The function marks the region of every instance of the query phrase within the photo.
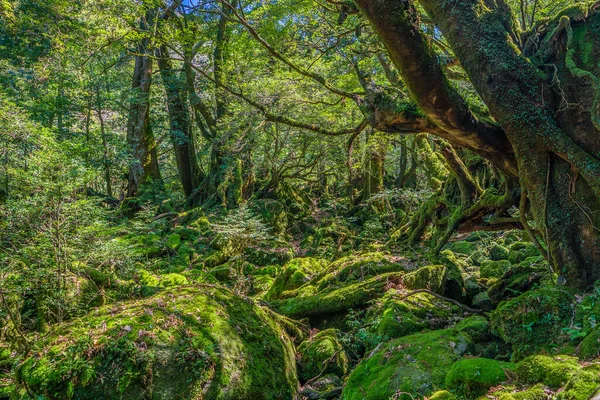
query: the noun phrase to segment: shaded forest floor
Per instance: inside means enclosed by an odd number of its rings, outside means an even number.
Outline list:
[[[56,278],[60,287],[40,286],[42,270],[36,264],[45,246],[38,236],[23,232],[12,238],[26,244],[3,252],[12,269],[3,276],[3,287],[13,284],[13,295],[4,295],[5,332],[15,340],[0,347],[1,398],[91,398],[364,399],[548,399],[589,399],[600,388],[600,365],[593,361],[600,351],[600,330],[596,326],[596,315],[600,315],[600,292],[592,288],[587,295],[575,294],[557,284],[539,251],[518,232],[476,233],[454,237],[437,256],[428,251],[426,244],[413,246],[384,242],[393,227],[370,206],[352,216],[335,202],[308,205],[261,198],[234,210],[196,208],[180,213],[167,202],[158,207],[149,205],[130,218],[91,199],[76,214],[87,221],[70,228],[67,262]]]

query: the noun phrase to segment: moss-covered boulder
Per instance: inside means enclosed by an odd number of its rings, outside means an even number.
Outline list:
[[[368,309],[365,322],[371,332],[384,339],[397,338],[426,330],[444,329],[462,317],[462,311],[459,307],[443,301],[429,294],[420,293],[400,301],[402,294],[393,288]]]
[[[511,267],[511,263],[507,260],[497,260],[499,261],[486,260],[481,263],[480,270],[480,278],[501,278]]]
[[[299,356],[297,361],[299,377],[303,381],[327,374],[333,374],[342,377],[347,373],[348,367],[348,359],[344,350],[338,339],[338,331],[334,329],[327,329],[318,333],[301,343],[298,349]]]
[[[297,258],[292,260],[283,267],[282,272],[278,275],[264,298],[268,300],[280,299],[290,297],[296,294],[293,290],[297,289],[311,280],[315,276],[323,271],[326,263],[324,260],[309,257],[305,258]]]
[[[600,354],[600,328],[596,328],[587,334],[579,346],[579,356],[583,359],[592,359],[597,358]]]
[[[476,320],[466,322],[454,328],[411,335],[390,341],[381,345],[366,358],[362,360],[350,375],[342,395],[343,400],[387,400],[399,392],[409,393],[395,397],[402,400],[431,395],[437,390],[444,388],[444,383],[447,372],[456,361],[469,351],[473,343],[473,335],[477,335],[480,324],[486,325],[485,318],[475,318]]]
[[[563,389],[556,397],[557,400],[588,400],[594,397],[593,396],[598,394],[598,389],[600,386],[600,364],[592,364],[574,373]]]
[[[455,400],[457,399],[455,395],[445,390],[441,390],[443,391],[438,391],[427,398],[430,400]]]
[[[551,286],[529,291],[516,298],[501,303],[491,315],[491,322],[492,328],[502,340],[513,345],[514,357],[519,358],[545,350],[552,352],[557,347],[567,342],[568,338],[562,329],[569,326],[574,310],[574,297],[572,293],[560,287]]]
[[[425,266],[420,268],[415,271],[407,273],[403,278],[403,283],[406,288],[419,288],[428,289],[434,292],[442,294],[445,292],[446,277],[448,273],[448,268],[442,265],[434,265],[430,266]]]
[[[503,260],[507,260],[509,256],[509,249],[501,245],[498,244],[494,244],[490,247],[489,252],[489,256],[490,260],[496,261]]]
[[[468,255],[472,253],[476,250],[477,246],[475,243],[467,241],[458,241],[454,242],[449,246],[452,251],[459,254],[463,254]]]
[[[192,398],[213,399],[293,399],[297,394],[297,382],[293,346],[285,333],[265,310],[223,288],[208,285],[164,291],[150,298],[98,309],[79,321],[61,326],[50,336],[38,342],[31,356],[22,363],[17,378],[34,392],[49,398],[97,399],[102,398],[154,399]]]
[[[540,283],[540,281],[549,274],[545,266],[533,264],[528,266],[516,265],[512,267],[500,278],[491,283],[488,292],[489,296],[493,303],[497,304],[505,299],[518,296]]]
[[[580,369],[577,358],[569,356],[561,355],[552,357],[544,355],[536,355],[525,358],[518,363],[516,371],[520,382],[527,384],[543,383],[548,386],[555,389],[565,385],[574,372]]]
[[[452,365],[445,379],[446,387],[456,393],[468,399],[473,399],[488,392],[488,389],[499,384],[507,380],[506,370],[513,370],[515,365],[486,358],[468,358],[458,361]]]
[[[548,390],[542,383],[534,386],[525,388],[518,388],[514,386],[503,386],[485,396],[480,397],[479,399],[513,400],[546,400],[550,399]]]

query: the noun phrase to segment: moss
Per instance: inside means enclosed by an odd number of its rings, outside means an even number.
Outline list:
[[[425,288],[437,293],[443,294],[444,293],[447,268],[442,265],[436,265],[432,266],[428,266],[422,267],[412,272],[405,274],[403,278],[403,283],[406,287],[415,289],[420,288]]]
[[[575,373],[563,389],[556,397],[557,400],[587,400],[597,393],[598,388],[600,385],[600,365],[594,364],[583,368]]]
[[[461,308],[442,301],[428,294],[422,293],[415,295],[403,300],[399,300],[400,293],[395,290],[390,290],[374,305],[367,312],[365,323],[370,331],[383,338],[397,338],[425,330],[432,330],[445,328],[462,315]]]
[[[518,363],[516,371],[520,382],[528,384],[543,383],[548,386],[555,389],[564,385],[569,379],[580,367],[575,357],[565,356],[561,355],[552,357],[543,355],[536,355],[525,358]]]
[[[506,247],[496,244],[495,244],[490,247],[489,252],[489,258],[494,261],[505,260],[507,260],[509,255],[509,251]]]
[[[430,400],[457,400],[456,396],[453,394],[445,390],[441,390],[443,391],[438,391],[427,398]]]
[[[377,276],[358,283],[349,284],[338,289],[330,289],[311,295],[271,301],[271,305],[279,312],[287,316],[295,318],[299,318],[311,316],[324,315],[345,311],[351,308],[359,308],[363,306],[371,300],[383,296],[386,286],[393,283],[400,284],[403,274],[399,273],[389,273]]]
[[[452,243],[450,247],[451,250],[456,253],[468,255],[472,253],[476,250],[476,246],[474,243],[466,241],[457,241],[453,243]]]
[[[511,268],[500,278],[496,281],[490,284],[488,293],[492,302],[496,304],[504,299],[518,296],[530,289],[541,281],[544,277],[548,275],[547,269],[541,265],[530,265],[526,266],[518,265]]]
[[[484,358],[468,358],[460,360],[453,364],[449,371],[445,379],[446,387],[452,390],[456,393],[467,398],[474,398],[488,392],[488,389],[508,379],[504,370],[514,370],[514,365],[512,364]]]
[[[226,263],[229,258],[223,251],[215,251],[207,257],[204,261],[204,265],[208,268],[213,268],[223,264]]]
[[[160,282],[160,286],[167,288],[175,287],[180,286],[184,286],[188,284],[188,280],[185,276],[175,273],[170,273],[161,276]]]
[[[486,311],[491,311],[493,308],[493,304],[491,301],[487,292],[481,292],[474,297],[471,303],[474,308],[479,309]]]
[[[265,296],[265,299],[270,300],[285,298],[291,294],[289,292],[300,287],[311,280],[311,279],[322,271],[325,265],[325,261],[320,259],[306,257],[308,258],[298,258],[294,259],[284,266],[281,273],[277,276],[271,287]]]
[[[342,400],[387,400],[399,392],[409,393],[395,397],[400,400],[415,399],[415,395],[427,396],[438,390],[443,388],[446,375],[451,366],[463,355],[467,353],[472,345],[472,338],[467,332],[462,330],[464,327],[434,331],[402,337],[383,344],[367,358],[363,359],[351,373],[342,394]],[[468,325],[477,325],[481,320],[471,321]]]
[[[580,345],[579,350],[579,356],[584,359],[592,359],[598,357],[600,354],[600,329],[598,328],[591,331],[583,340]]]
[[[299,357],[297,362],[299,376],[302,381],[306,381],[320,375],[329,374],[335,374],[342,377],[347,373],[348,367],[348,359],[342,346],[338,340],[338,331],[334,329],[327,329],[302,342],[298,348]]]
[[[493,392],[491,395],[494,398],[498,400],[548,400],[548,394],[546,388],[541,384],[529,388],[520,390],[513,387],[504,387],[501,389]],[[490,397],[488,396],[486,399]]]
[[[297,383],[293,347],[286,334],[263,309],[221,288],[210,286],[203,286],[162,292],[156,296],[139,301],[98,309],[79,321],[59,327],[53,334],[36,344],[31,356],[23,362],[18,372],[18,379],[36,393],[48,398],[66,398],[89,399],[106,398],[153,399],[184,398],[224,399],[291,399],[296,397]]]
[[[550,351],[557,346],[564,344],[569,340],[561,329],[569,326],[573,313],[573,306],[574,296],[565,289],[558,287],[546,287],[527,292],[516,298],[501,303],[491,316],[492,329],[507,343],[513,344],[514,357],[519,358],[545,350]]]
[[[481,265],[480,270],[480,274],[481,278],[501,278],[511,267],[510,261],[506,260],[493,261],[491,260],[485,260]]]
[[[446,274],[446,278],[444,294],[445,296],[456,300],[463,301],[466,295],[465,284],[463,276],[465,269],[469,267],[467,263],[459,259],[449,250],[443,250],[440,254],[438,258],[441,263],[445,265],[448,269]]]
[[[137,280],[140,285],[144,286],[155,287],[159,286],[159,281],[158,277],[157,277],[146,270],[142,269],[139,269],[136,273]]]

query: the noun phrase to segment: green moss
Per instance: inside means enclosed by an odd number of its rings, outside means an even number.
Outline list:
[[[399,395],[398,400],[405,400],[422,396],[427,396],[438,390],[443,388],[446,375],[451,366],[463,355],[467,353],[472,345],[472,338],[464,328],[471,327],[485,323],[483,318],[476,318],[460,327],[411,335],[390,341],[382,345],[368,357],[361,361],[349,376],[341,398],[347,400],[387,400],[400,391],[411,395]]]
[[[455,241],[457,242],[452,243],[450,247],[451,250],[456,253],[461,254],[469,255],[475,251],[477,246],[474,243],[466,241]]]
[[[505,260],[507,260],[509,255],[509,251],[506,247],[496,244],[495,244],[490,247],[489,252],[489,258],[494,261]]]
[[[518,358],[544,350],[551,351],[558,346],[565,344],[568,340],[561,328],[569,326],[573,313],[574,296],[565,289],[558,287],[546,287],[529,291],[516,298],[501,303],[491,315],[491,322],[493,330],[506,342],[513,345],[514,357]]]
[[[342,346],[338,340],[338,331],[334,329],[327,329],[302,342],[298,348],[298,352],[300,356],[298,359],[298,370],[300,379],[304,381],[326,374],[335,374],[342,377],[347,373],[348,367],[348,360],[345,352]]]
[[[50,336],[38,342],[31,355],[18,369],[18,379],[33,391],[47,398],[75,398],[79,399],[120,398],[136,399],[155,398],[252,399],[295,398],[297,385],[293,346],[285,333],[266,311],[246,300],[235,296],[227,290],[212,286],[193,287],[162,292],[151,298],[98,309],[79,321],[61,326]]]
[[[499,390],[495,391],[491,394],[495,399],[500,400],[548,400],[548,394],[546,388],[540,384],[526,389],[520,390],[513,387],[505,387]]]
[[[462,310],[458,307],[442,301],[428,294],[422,293],[415,295],[403,300],[398,300],[401,295],[397,290],[390,290],[374,305],[370,307],[366,315],[365,324],[369,326],[370,331],[383,338],[397,338],[425,330],[432,330],[445,328],[462,315]]]
[[[490,288],[488,293],[493,303],[498,303],[504,299],[517,296],[525,292],[537,284],[549,274],[544,265],[517,265],[509,269],[502,277],[490,284]]]
[[[506,260],[493,261],[491,260],[487,260],[482,263],[480,269],[480,274],[481,278],[501,278],[511,267],[510,261]]]
[[[445,379],[446,387],[467,398],[474,398],[488,392],[488,389],[508,379],[504,370],[513,370],[515,365],[485,358],[468,358],[460,360],[453,364],[448,373]]]
[[[359,308],[363,306],[371,300],[383,296],[386,286],[391,283],[400,283],[402,278],[403,274],[399,273],[390,273],[377,276],[358,283],[349,284],[338,289],[329,289],[316,294],[271,301],[271,305],[279,312],[287,316],[295,318],[299,318],[311,316],[324,315],[345,311],[351,308]]]
[[[438,391],[427,398],[430,400],[455,400],[457,399],[455,395],[445,390],[441,390],[443,391]]]
[[[565,356],[561,355],[552,357],[543,355],[536,355],[525,358],[518,363],[516,371],[520,381],[527,384],[543,383],[548,386],[554,388],[558,388],[564,385],[569,379],[580,367],[575,357]]]
[[[325,261],[318,259],[307,257],[309,258],[298,258],[294,259],[284,266],[281,273],[277,276],[271,287],[265,296],[267,300],[281,299],[293,295],[289,292],[301,287],[322,271],[325,265]]]
[[[589,333],[583,340],[580,345],[579,350],[579,356],[584,359],[592,359],[598,357],[600,354],[600,329],[596,328]]]
[[[437,293],[443,294],[444,293],[447,268],[442,265],[436,265],[432,266],[428,266],[422,267],[412,272],[405,274],[403,278],[403,284],[408,288],[416,289],[421,288],[425,288]]]
[[[188,280],[185,276],[175,273],[170,273],[161,276],[160,281],[160,286],[167,288],[175,287],[180,286],[184,286],[188,284]]]
[[[564,388],[556,397],[557,400],[587,400],[597,393],[598,388],[600,385],[600,365],[595,364],[587,367],[583,368],[575,373]]]
[[[157,277],[146,270],[142,269],[141,269],[136,272],[137,279],[140,285],[144,286],[155,287],[159,286],[159,281],[158,277]]]

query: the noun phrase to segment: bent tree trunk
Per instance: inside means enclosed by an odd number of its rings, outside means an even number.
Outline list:
[[[471,132],[469,147],[487,146],[487,150],[478,152],[499,166],[500,148],[509,143],[518,167],[518,176],[530,199],[533,217],[546,242],[551,261],[569,286],[584,289],[600,278],[600,171],[600,144],[597,140],[599,133],[600,68],[596,61],[600,52],[600,13],[585,5],[570,8],[570,15],[561,15],[547,22],[544,30],[538,27],[528,36],[520,33],[509,8],[503,0],[420,0],[421,5],[442,31],[479,94],[502,130],[494,135],[485,126],[470,130],[460,124],[460,116],[465,114],[464,108],[458,107],[463,102],[454,96],[446,96],[449,86],[435,60],[427,56],[430,47],[419,29],[417,11],[410,1],[376,0],[357,0],[384,43],[421,109],[437,126],[451,133],[447,139],[460,146],[465,137],[464,132]],[[526,45],[532,41],[539,44],[533,52]],[[428,81],[428,87],[422,90],[417,86]],[[458,124],[448,126],[449,118]]]

